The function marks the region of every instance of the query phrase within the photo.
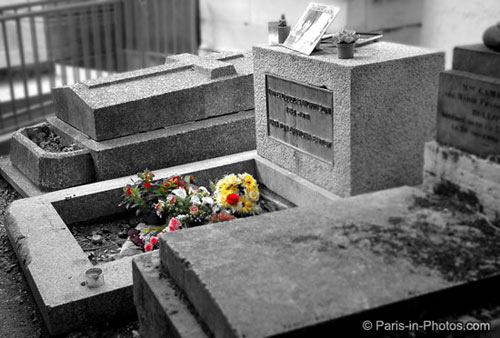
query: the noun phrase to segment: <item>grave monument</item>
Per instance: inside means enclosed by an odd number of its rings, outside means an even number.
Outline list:
[[[74,145],[75,151],[54,153],[44,150],[32,141],[29,137],[38,126],[20,129],[13,137],[10,158],[2,158],[0,165],[1,174],[24,196],[38,195],[45,192],[133,174],[146,168],[157,169],[229,154],[255,149],[253,83],[251,56],[234,53],[223,53],[200,57],[189,54],[184,54],[168,57],[164,65],[125,73],[54,89],[53,93],[56,117],[48,119],[47,126],[67,145]]]
[[[176,175],[192,174],[200,185],[207,185],[209,181],[228,173],[248,172],[277,196],[298,207],[225,223],[212,229],[224,229],[250,222],[247,230],[252,231],[255,222],[276,231],[293,217],[315,219],[311,224],[324,224],[321,231],[329,229],[329,216],[316,210],[330,210],[331,202],[345,196],[381,187],[419,182],[415,168],[409,168],[406,151],[419,160],[416,151],[428,138],[435,121],[424,108],[435,111],[438,73],[443,67],[443,54],[420,48],[387,43],[368,45],[359,49],[355,60],[338,60],[335,55],[322,53],[306,56],[278,47],[260,47],[255,49],[254,71],[258,75],[255,79],[257,118],[255,122],[259,147],[254,151],[242,152],[154,171],[156,178],[161,179]],[[105,321],[133,316],[131,256],[100,264],[105,285],[90,289],[81,283],[92,264],[68,228],[76,224],[106,217],[117,217],[125,211],[119,206],[125,186],[131,182],[128,176],[49,193],[12,203],[7,216],[6,226],[8,234],[48,328],[53,333],[64,333],[94,321]],[[71,122],[92,131],[92,121],[103,117],[95,105],[93,109],[87,110],[85,120]],[[309,235],[290,239],[291,244],[308,242]],[[117,138],[125,139],[159,131],[155,130]],[[86,142],[113,144],[114,140],[94,141],[87,137]],[[72,130],[77,129],[58,118],[58,124]],[[391,150],[403,148],[391,155],[382,145],[387,145]],[[64,245],[54,247],[47,244],[63,240]],[[81,96],[86,97],[85,88],[77,88]],[[199,229],[193,228],[184,232],[196,234]],[[74,90],[64,89],[71,97]],[[397,128],[403,122],[405,126],[399,132]],[[255,130],[252,126],[244,125],[248,130]],[[410,86],[414,92],[405,92]],[[405,124],[411,122],[411,131]],[[102,109],[112,109],[103,104]],[[268,245],[276,246],[273,240]],[[392,175],[395,181],[387,179]],[[66,271],[61,274],[53,271]]]

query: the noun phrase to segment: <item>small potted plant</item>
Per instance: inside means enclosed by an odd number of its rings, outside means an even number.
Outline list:
[[[348,59],[353,58],[354,54],[354,50],[355,42],[359,39],[359,35],[355,31],[344,29],[343,30],[334,34],[332,38],[335,44],[336,42],[338,53],[338,59]]]

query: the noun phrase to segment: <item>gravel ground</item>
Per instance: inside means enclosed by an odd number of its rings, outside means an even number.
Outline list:
[[[0,338],[29,338],[50,337],[23,274],[18,264],[13,250],[7,236],[4,226],[4,214],[9,204],[20,197],[10,185],[0,177]],[[125,338],[138,337],[137,329],[137,322],[125,323],[118,327],[110,325],[96,328],[90,327],[83,331],[79,332],[74,332],[66,336],[69,338]]]

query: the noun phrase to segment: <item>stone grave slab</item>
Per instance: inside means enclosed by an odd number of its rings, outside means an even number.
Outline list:
[[[487,48],[484,44],[474,44],[472,45],[458,46],[453,49],[453,58],[452,69],[498,78],[500,78],[500,53]]]
[[[114,215],[122,215],[124,210],[118,206],[125,186],[130,183],[131,176],[120,178],[57,191],[34,197],[18,200],[12,203],[8,211],[5,224],[8,235],[49,331],[53,334],[61,334],[92,323],[104,322],[133,316],[135,312],[132,302],[132,289],[131,256],[98,265],[103,271],[105,284],[102,288],[90,289],[80,284],[85,280],[84,273],[92,265],[87,256],[69,230],[67,225]],[[322,201],[338,197],[257,156],[255,151],[251,151],[173,167],[155,171],[155,178],[161,179],[176,175],[193,174],[196,178],[198,183],[207,186],[209,181],[231,172],[249,172],[272,191],[293,203],[313,208]],[[273,177],[284,177],[280,180],[273,181]]]
[[[97,141],[101,141],[114,138],[153,130],[169,126],[252,109],[254,105],[253,89],[252,60],[251,55],[222,53],[205,57],[200,57],[189,54],[185,54],[169,57],[164,65],[93,80],[54,89],[53,94],[56,111],[56,116]]]
[[[497,247],[488,229],[475,228],[475,215],[465,212],[449,203],[449,198],[442,198],[437,202],[417,188],[404,187],[358,196],[324,204],[313,211],[306,208],[297,208],[185,231],[162,237],[160,253],[162,264],[193,306],[194,313],[210,330],[215,337],[263,337],[297,335],[308,336],[319,326],[332,324],[338,320],[373,310],[371,319],[378,314],[377,310],[398,304],[407,310],[413,308],[404,304],[423,297],[433,297],[433,307],[451,307],[454,302],[439,302],[439,294],[445,294],[452,300],[449,290],[456,290],[482,279],[498,278],[500,263],[496,254],[474,260],[475,255]],[[491,269],[480,270],[486,260],[492,264]],[[496,282],[492,281],[487,288],[493,288]],[[363,331],[359,328],[351,328],[352,332]],[[474,256],[469,256],[468,249],[474,251]],[[470,265],[462,262],[471,258]],[[164,323],[157,322],[158,330]]]
[[[457,148],[482,157],[500,154],[500,79],[451,69],[440,74],[437,128],[437,141],[442,144],[452,146]]]
[[[257,148],[258,154],[342,197],[408,184],[413,186],[422,182],[421,169],[423,165],[422,149],[425,142],[433,139],[436,125],[435,116],[439,72],[444,69],[444,54],[422,48],[383,42],[357,48],[354,59],[340,60],[335,53],[320,52],[306,56],[279,46],[268,46],[254,47],[254,71]]]

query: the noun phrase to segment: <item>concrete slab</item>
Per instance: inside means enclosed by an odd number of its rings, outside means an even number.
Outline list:
[[[105,285],[92,290],[80,284],[85,280],[84,271],[92,266],[86,255],[68,229],[66,225],[121,213],[125,210],[118,206],[124,188],[134,176],[120,178],[52,192],[43,195],[16,201],[12,203],[7,213],[5,225],[10,240],[48,328],[52,334],[61,334],[94,323],[133,316],[135,311],[132,302],[132,278],[130,257],[102,264]],[[193,174],[196,178],[198,184],[208,185],[208,181],[231,172],[248,172],[259,178],[259,172],[265,171],[265,163],[257,165],[259,160],[255,151],[251,151],[154,171],[155,178],[160,179],[176,175]],[[327,196],[315,192],[322,189],[308,183],[308,187],[302,188],[303,200],[324,200]],[[269,168],[266,177],[281,169]],[[293,195],[293,191],[288,191],[286,195]],[[266,186],[268,181],[262,181]]]
[[[308,208],[297,208],[185,231],[170,234],[161,238],[161,260],[178,286],[182,289],[201,319],[216,337],[263,337],[293,335],[311,336],[319,326],[389,305],[411,303],[416,297],[433,296],[432,307],[439,307],[439,295],[448,295],[442,306],[454,304],[453,297],[446,291],[472,281],[494,275],[498,279],[500,263],[495,253],[467,264],[459,261],[470,257],[462,246],[466,245],[478,255],[480,250],[495,250],[498,233],[482,232],[466,223],[476,216],[434,203],[420,189],[404,187],[321,204],[314,212]],[[495,262],[489,271],[478,273],[484,261]],[[493,279],[487,288],[494,287]]]
[[[56,116],[97,141],[101,141],[123,136],[149,131],[165,127],[251,109],[254,107],[253,90],[253,72],[251,55],[233,55],[229,57],[225,54],[213,55],[209,57],[202,57],[186,54],[169,57],[170,62],[163,65],[85,82],[53,89]]]

